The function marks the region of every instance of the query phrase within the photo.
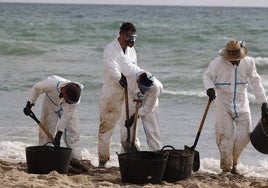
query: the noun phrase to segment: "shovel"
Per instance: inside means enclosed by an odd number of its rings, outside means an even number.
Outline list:
[[[132,151],[131,147],[132,148],[130,140],[130,128],[131,127],[127,126],[127,137],[126,142],[122,143],[122,147],[123,147],[125,152],[129,152]],[[127,84],[124,88],[125,99],[125,103],[126,117],[126,121],[130,120],[129,119],[129,110],[128,95],[128,87]],[[138,151],[138,148],[137,150],[136,145],[133,150],[135,150],[133,151]]]
[[[31,118],[35,120],[40,127],[45,133],[48,137],[53,143],[54,145],[55,141],[54,138],[47,129],[39,120],[32,111],[31,111],[29,115]]]
[[[138,151],[135,145],[135,143],[137,132],[137,128],[138,116],[139,106],[142,101],[139,99],[135,99],[132,101],[136,102],[136,108],[134,120],[134,125],[132,134],[131,149],[132,152],[137,151]]]
[[[211,101],[209,99],[208,102],[206,106],[206,108],[201,121],[194,143],[191,147],[185,145],[185,150],[190,150],[194,151],[194,157],[193,166],[192,170],[195,172],[199,170],[200,166],[200,159],[199,152],[195,150],[196,146],[200,136],[202,128],[203,128],[204,122],[206,118],[210,105]]]

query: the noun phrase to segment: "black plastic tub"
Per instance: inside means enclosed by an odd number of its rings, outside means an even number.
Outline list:
[[[118,154],[119,166],[122,182],[126,183],[141,184],[149,183],[156,184],[161,182],[163,178],[164,173],[166,166],[168,155],[168,153],[162,153],[146,151],[139,151],[137,152],[131,152]]]
[[[163,178],[164,181],[170,182],[174,182],[188,179],[191,175],[193,166],[194,156],[194,151],[190,150],[178,150],[173,147],[174,146],[166,145],[168,146],[164,146],[160,152],[159,150],[160,153],[167,152],[169,153],[166,167]]]
[[[250,135],[250,139],[253,146],[256,150],[264,154],[268,154],[268,122],[267,117],[262,117],[259,121],[258,123]]]
[[[71,153],[72,149],[71,148],[59,147],[55,147],[49,146],[43,145],[45,146],[36,146],[26,147],[26,157],[28,169],[28,173],[39,174],[47,174],[51,171],[56,171],[59,173],[63,174],[67,174],[70,161]]]

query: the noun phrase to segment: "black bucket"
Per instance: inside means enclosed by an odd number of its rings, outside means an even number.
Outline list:
[[[171,182],[188,179],[191,175],[192,170],[193,166],[194,156],[194,151],[190,150],[176,150],[173,146],[167,145],[162,148],[160,152],[162,153],[165,152],[169,152],[168,159],[165,171],[163,178],[164,181]],[[171,148],[167,150],[165,148]]]
[[[250,135],[250,139],[252,144],[256,150],[264,154],[268,154],[268,124],[267,117],[262,117],[256,126],[253,131]]]
[[[63,174],[67,174],[70,161],[71,153],[72,149],[71,148],[59,147],[55,147],[49,146],[43,145],[45,146],[36,146],[26,147],[26,157],[28,169],[28,173],[39,174],[47,174],[51,171],[56,171],[59,173]]]
[[[161,182],[163,178],[164,173],[166,166],[168,155],[168,153],[161,153],[146,151],[139,151],[137,152],[131,152],[118,154],[119,166],[122,182],[127,183],[141,184],[148,183],[156,184]]]

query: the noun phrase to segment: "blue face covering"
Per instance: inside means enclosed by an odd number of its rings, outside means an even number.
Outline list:
[[[142,84],[140,84],[140,89],[144,92],[148,91],[149,90],[153,87],[153,85],[149,86],[146,86]]]

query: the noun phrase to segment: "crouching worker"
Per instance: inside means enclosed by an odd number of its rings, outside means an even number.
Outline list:
[[[126,117],[126,113],[124,113],[125,109],[122,110],[121,117],[121,134],[122,152],[126,152],[124,147],[127,137],[127,130],[126,126],[131,127],[131,133],[133,130],[133,126],[135,113],[136,103],[132,100],[136,99],[140,99],[142,102],[139,109],[138,116],[140,117],[145,133],[149,150],[153,151],[154,150],[161,150],[162,146],[160,139],[159,121],[158,114],[159,101],[158,98],[163,90],[163,86],[161,82],[150,73],[143,70],[138,73],[132,76],[127,77],[128,86],[129,112],[130,116],[129,120],[125,123]],[[140,142],[138,138],[136,138],[135,143],[136,149],[140,151]]]
[[[60,77],[56,75],[51,75],[42,81],[38,82],[32,87],[31,92],[24,110],[25,115],[30,115],[32,106],[34,106],[40,94],[45,93],[44,98],[42,106],[41,115],[41,120],[40,120],[50,133],[51,135],[55,135],[55,146],[60,146],[60,142],[62,135],[64,135],[64,139],[67,147],[72,148],[71,160],[82,160],[81,150],[79,140],[80,136],[80,132],[79,121],[77,114],[77,108],[80,103],[81,90],[83,89],[83,85],[77,82],[73,82],[69,80]],[[39,129],[39,145],[43,145],[51,141],[43,131],[44,130]]]

